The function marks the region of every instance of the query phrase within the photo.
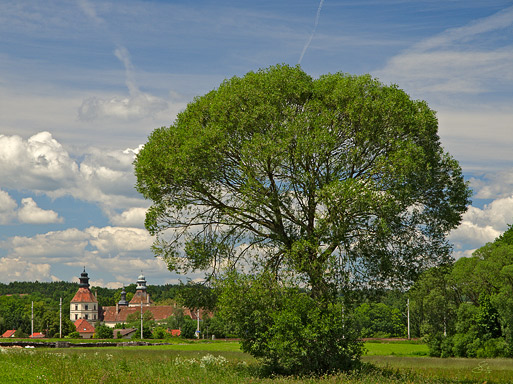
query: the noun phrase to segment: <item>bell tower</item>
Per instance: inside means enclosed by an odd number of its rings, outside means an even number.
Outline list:
[[[88,273],[86,272],[85,267],[80,277],[79,289],[73,298],[70,303],[70,320],[74,322],[79,319],[83,319],[94,322],[99,319],[99,308],[97,299],[90,289]]]

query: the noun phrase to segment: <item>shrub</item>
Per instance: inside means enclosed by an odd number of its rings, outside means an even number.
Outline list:
[[[113,337],[113,329],[105,325],[98,325],[95,330],[96,338],[101,339],[112,339]]]
[[[197,323],[188,316],[184,316],[183,324],[181,328],[181,337],[190,339],[195,338],[195,334],[197,327]]]
[[[482,348],[478,349],[477,353],[477,357],[482,358],[490,358],[503,357],[507,356],[508,352],[508,346],[503,338],[497,338],[493,339],[486,340],[483,344]]]
[[[74,339],[78,339],[82,338],[79,332],[77,331],[73,331],[75,332],[70,332],[68,335],[68,337]]]
[[[358,339],[358,335],[348,316],[344,317],[342,304],[324,300],[317,300],[295,288],[288,288],[275,282],[271,277],[263,275],[258,277],[250,276],[234,275],[223,282],[223,287],[219,300],[219,308],[223,318],[230,318],[236,326],[240,338],[243,351],[261,359],[269,371],[286,374],[296,374],[325,373],[340,370],[350,370],[358,364],[362,351],[362,344]]]

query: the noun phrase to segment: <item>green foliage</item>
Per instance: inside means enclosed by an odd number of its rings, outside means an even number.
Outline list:
[[[376,303],[370,303],[366,302],[357,307],[354,314],[356,323],[361,332],[361,337],[403,337],[407,332],[403,314],[397,309],[380,302]]]
[[[75,332],[71,332],[68,334],[68,338],[77,339],[78,339],[82,338],[79,332],[77,331],[73,331]]]
[[[203,284],[190,281],[185,285],[181,284],[176,295],[177,302],[181,305],[193,311],[198,309],[213,310],[215,309],[217,298],[216,292],[211,288]]]
[[[188,316],[185,316],[183,320],[183,324],[180,329],[181,329],[181,337],[189,339],[196,338],[195,333],[197,329],[197,325],[196,321],[195,321]]]
[[[166,331],[166,329],[162,327],[155,327],[152,331],[152,338],[155,339],[164,339],[168,337],[169,335]]]
[[[221,283],[223,287],[219,300],[221,318],[230,319],[236,327],[243,350],[262,360],[270,371],[282,373],[321,373],[336,370],[344,370],[353,368],[361,355],[362,349],[353,325],[348,317],[344,317],[342,304],[317,301],[307,294],[279,284],[266,274],[258,277],[233,274]]]
[[[165,260],[170,270],[180,272],[207,271],[206,280],[226,268],[233,269],[241,262],[259,276],[294,276],[291,288],[280,287],[265,280],[241,281],[242,286],[261,285],[262,292],[236,298],[230,292],[242,289],[231,287],[224,295],[224,318],[237,326],[244,350],[266,361],[273,370],[287,372],[320,372],[351,368],[362,351],[348,319],[341,319],[341,305],[336,298],[342,285],[355,284],[390,286],[412,281],[429,265],[437,265],[448,260],[450,247],[446,239],[450,230],[458,225],[469,201],[470,191],[464,181],[459,165],[440,145],[435,114],[425,102],[413,100],[396,86],[387,86],[368,75],[328,74],[314,80],[297,66],[278,65],[224,81],[216,90],[193,100],[170,127],[155,129],[134,162],[138,191],[153,202],[146,215],[145,227],[155,237],[153,252]],[[194,295],[186,300],[202,299],[201,295]],[[307,288],[304,293],[293,286]]]
[[[99,339],[112,339],[113,337],[113,329],[105,325],[100,325],[95,328],[95,337]]]
[[[183,272],[232,266],[239,258],[234,249],[242,243],[246,244],[246,254],[259,255],[262,266],[276,270],[286,268],[294,271],[309,285],[314,295],[329,294],[339,276],[362,276],[366,283],[411,280],[428,264],[437,264],[448,259],[449,246],[444,236],[460,222],[470,196],[458,163],[443,151],[438,138],[436,115],[424,102],[411,100],[406,93],[394,86],[386,86],[367,75],[355,76],[339,73],[326,75],[314,80],[298,67],[277,65],[225,81],[216,89],[190,103],[170,127],[156,129],[136,158],[137,190],[154,203],[147,212],[145,226],[155,238],[153,251],[167,262],[169,269]],[[358,274],[350,269],[358,265]]]
[[[143,333],[144,339],[151,339],[153,335],[152,334],[152,328],[147,325],[144,325],[143,323]],[[131,339],[141,339],[140,324],[139,326],[132,336],[131,335]]]
[[[437,335],[441,332],[440,325],[441,319],[448,319],[446,323],[447,339],[452,339],[453,355],[460,357],[480,357],[513,356],[513,229],[510,225],[508,230],[494,241],[476,250],[471,258],[462,258],[456,261],[452,268],[448,268],[441,274],[435,269],[425,272],[410,291],[414,315],[421,314],[421,327],[432,341],[431,351],[436,356],[444,355]],[[414,316],[414,322],[419,323],[419,318]]]
[[[15,338],[26,338],[30,336],[21,329],[17,329],[14,334]]]

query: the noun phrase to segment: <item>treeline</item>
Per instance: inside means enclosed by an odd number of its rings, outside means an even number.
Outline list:
[[[493,242],[485,245],[474,252],[472,257],[459,259],[454,264],[432,269],[424,273],[411,289],[409,294],[410,298],[413,332],[427,340],[432,356],[485,357],[513,357],[513,228],[511,227]]]

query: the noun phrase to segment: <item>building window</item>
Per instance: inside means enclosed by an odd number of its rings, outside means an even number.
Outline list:
[[[88,310],[88,305],[86,303],[85,308],[85,310]]]
[[[88,319],[88,315],[86,313],[85,315],[85,319],[87,320]]]
[[[78,314],[75,314],[75,320],[79,319],[78,318]]]
[[[75,310],[78,310],[78,305],[75,305]]]
[[[94,319],[96,320],[96,315],[94,315]]]
[[[96,310],[96,305],[94,305],[93,310]]]

